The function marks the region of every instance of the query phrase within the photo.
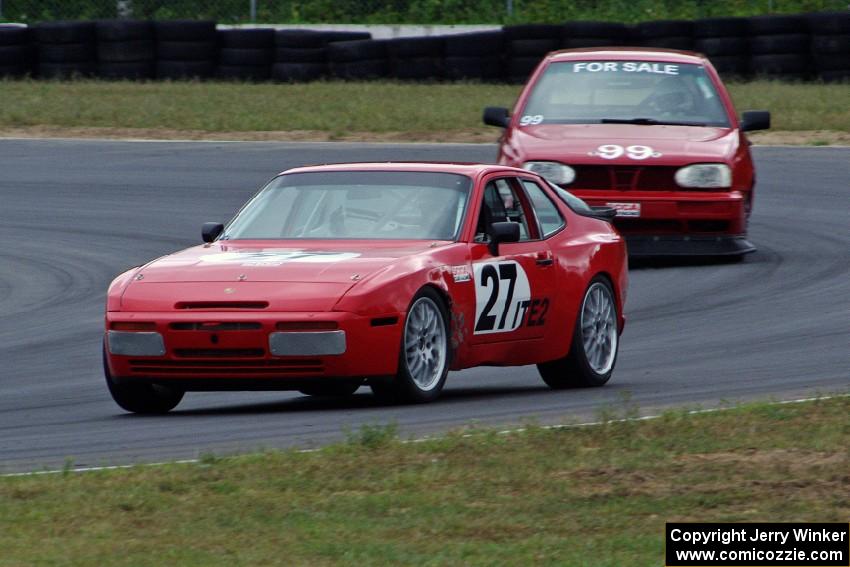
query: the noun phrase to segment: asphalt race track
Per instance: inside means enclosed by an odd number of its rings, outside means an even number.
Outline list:
[[[304,164],[374,160],[493,160],[496,149],[486,145],[422,145],[53,141],[0,140],[0,472],[57,468],[71,458],[76,467],[193,458],[208,451],[220,454],[272,447],[312,446],[344,438],[344,431],[368,424],[396,422],[403,435],[418,436],[469,424],[513,425],[532,419],[542,423],[593,419],[601,409],[622,407],[627,397],[646,414],[664,407],[712,407],[732,400],[797,398],[820,393],[848,392],[850,375],[850,148],[755,148],[759,185],[750,238],[760,250],[740,264],[658,264],[637,266],[632,271],[625,332],[616,371],[608,387],[555,393],[544,386],[533,367],[514,369],[485,368],[451,374],[443,398],[435,404],[411,407],[379,407],[365,388],[345,402],[313,399],[294,393],[189,393],[174,413],[160,417],[126,415],[111,400],[103,382],[100,358],[104,293],[111,277],[131,266],[198,242],[202,221],[225,220],[268,178],[281,169]]]

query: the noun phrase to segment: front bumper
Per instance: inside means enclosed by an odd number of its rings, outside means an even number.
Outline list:
[[[718,238],[734,240],[746,236],[746,209],[744,196],[740,191],[717,192],[693,191],[630,191],[586,190],[570,188],[571,192],[593,206],[614,206],[630,216],[617,216],[613,222],[626,238],[635,237],[663,240],[675,240],[688,235],[693,240],[709,242]]]
[[[362,378],[393,375],[397,372],[398,350],[390,345],[400,345],[403,314],[384,314],[379,317],[367,317],[341,312],[301,313],[200,312],[108,312],[106,317],[107,339],[107,361],[110,374],[115,381],[136,380],[176,383],[187,389],[218,389],[239,389],[241,383],[248,389],[256,389],[264,384],[277,388],[290,384],[295,389],[306,380],[345,378]],[[110,327],[115,323],[134,323],[153,322],[164,343],[164,353],[157,356],[141,356],[130,354],[113,354],[109,341]],[[386,349],[376,350],[376,345],[387,345]]]

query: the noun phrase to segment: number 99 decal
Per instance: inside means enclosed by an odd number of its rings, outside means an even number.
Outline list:
[[[529,280],[524,270],[516,261],[505,261],[496,263],[478,263],[473,265],[473,275],[475,284],[476,310],[474,334],[484,334],[514,331],[522,325],[531,297]]]
[[[634,160],[644,160],[650,158],[658,158],[664,154],[655,151],[650,146],[640,145],[633,145],[625,147],[615,144],[600,145],[594,152],[588,152],[588,156],[597,156],[602,158],[611,160],[616,159],[624,155],[628,158]]]

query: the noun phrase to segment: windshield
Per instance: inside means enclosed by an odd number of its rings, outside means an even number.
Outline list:
[[[550,123],[605,123],[672,124],[729,127],[725,109],[711,80],[703,67],[698,65],[635,61],[579,61],[575,62],[558,62],[550,64],[536,83],[520,117],[520,126]]]
[[[227,227],[221,239],[407,239],[454,240],[460,228],[469,195],[471,179],[462,175],[424,172],[380,172],[346,171],[286,174],[276,177],[244,207]]]

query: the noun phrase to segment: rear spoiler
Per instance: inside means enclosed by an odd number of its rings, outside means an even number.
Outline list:
[[[591,208],[592,212],[589,216],[602,220],[612,223],[617,214],[617,210],[611,207],[603,206],[593,206],[589,208]]]

